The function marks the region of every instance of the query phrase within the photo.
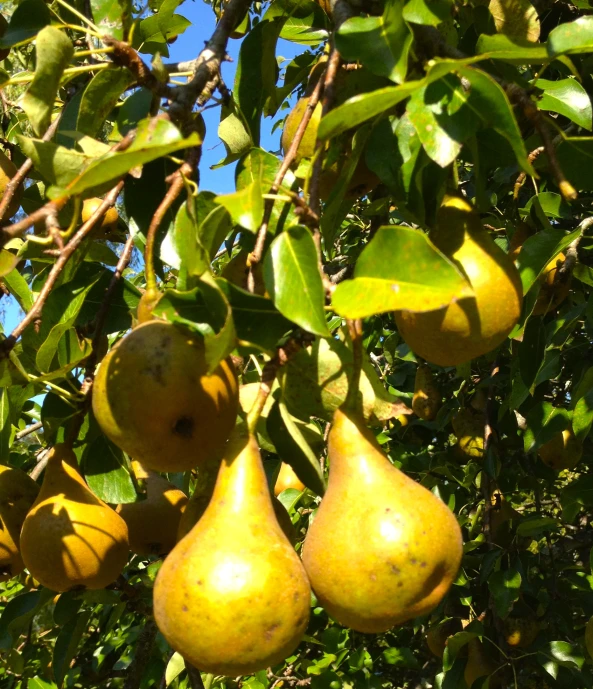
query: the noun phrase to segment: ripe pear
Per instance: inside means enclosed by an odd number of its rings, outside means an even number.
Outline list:
[[[238,405],[238,387],[235,370],[230,360],[222,361],[212,374],[208,374],[203,339],[198,335],[190,334],[170,323],[153,320],[141,324],[114,346],[101,363],[93,387],[93,411],[102,430],[113,442],[131,456],[141,458],[144,468],[167,472],[188,470],[222,454],[224,446],[235,424]]]
[[[118,505],[116,510],[126,523],[128,529],[130,550],[140,555],[162,555],[167,553],[173,548],[177,541],[177,533],[181,517],[188,501],[187,496],[175,486],[157,473],[145,470],[139,462],[133,462],[134,473],[137,479],[146,481],[146,499],[137,502]]]
[[[530,646],[535,640],[540,630],[540,625],[537,619],[532,617],[508,617],[504,622],[503,626],[505,639],[508,645],[513,647],[526,648]]]
[[[315,152],[317,133],[322,114],[322,106],[319,102],[315,108],[299,145],[295,161],[296,165],[305,158],[312,158]],[[353,197],[361,196],[372,190],[379,182],[377,176],[369,170],[362,156],[349,183],[347,194]],[[306,111],[309,98],[305,97],[300,99],[286,119],[281,139],[282,148],[285,156],[296,135],[300,123]],[[324,200],[328,198],[339,177],[341,167],[350,154],[350,149],[347,145],[342,152],[340,160],[325,167],[320,177],[319,188],[320,197]]]
[[[458,365],[489,352],[502,343],[518,321],[521,312],[522,286],[518,272],[511,258],[497,246],[481,223],[479,215],[462,196],[446,196],[438,212],[436,227],[429,235],[433,243],[464,272],[474,291],[475,296],[458,299],[445,308],[421,313],[400,310],[394,314],[399,332],[411,349],[429,362],[444,366]]]
[[[452,618],[441,623],[431,626],[428,630],[426,636],[427,645],[432,653],[438,658],[442,658],[443,656],[447,641],[449,637],[463,630],[461,620],[456,618]]]
[[[92,216],[103,202],[102,198],[95,197],[84,200],[81,216],[83,223],[87,222]],[[113,207],[110,207],[103,216],[100,223],[96,226],[99,227],[107,232],[112,229],[117,225],[119,217],[117,210]]]
[[[77,462],[73,451],[65,445],[59,444],[50,450],[43,482],[38,496],[31,510],[25,519],[21,534],[21,555],[28,570],[42,585],[54,591],[61,592],[80,587],[91,589],[100,589],[115,581],[125,566],[128,556],[128,532],[126,524],[118,514],[92,493],[77,470]]]
[[[330,470],[328,488],[306,537],[303,549],[303,562],[316,595],[329,614],[342,624],[360,632],[378,633],[428,612],[438,604],[454,580],[461,560],[462,548],[461,532],[455,516],[436,496],[393,466],[358,414],[340,408],[335,413],[328,441]]]
[[[237,429],[228,444],[211,501],[202,518],[167,557],[157,576],[154,591],[154,614],[158,627],[172,647],[191,663],[205,672],[230,676],[250,674],[280,662],[296,648],[307,626],[310,604],[310,589],[306,574],[294,549],[285,537],[275,517],[269,489],[255,437]]]
[[[425,364],[420,364],[417,369],[415,380],[415,389],[412,404],[412,408],[416,415],[422,419],[428,421],[432,420],[436,417],[441,405],[441,395],[438,387],[435,381],[430,367]]]
[[[17,169],[13,162],[7,157],[5,153],[0,150],[0,199],[4,195],[7,186],[10,181],[17,173]],[[6,220],[14,216],[19,209],[23,192],[23,187],[20,185],[14,195],[4,215],[4,219]]]
[[[34,502],[39,491],[39,487],[36,482],[20,469],[0,465],[0,582],[6,581],[23,571],[24,566],[19,549],[21,528],[27,514]]]
[[[198,483],[182,515],[177,532],[177,542],[187,535],[203,515],[210,502],[214,489],[220,462],[213,462],[204,467],[200,468],[198,476]],[[289,541],[294,545],[297,540],[297,533],[286,509],[277,498],[273,496],[272,504],[278,523]]]
[[[589,655],[593,660],[593,617],[591,617],[587,623],[585,631],[585,645]]]
[[[572,429],[566,429],[560,433],[555,434],[551,439],[540,447],[537,452],[540,458],[547,466],[556,471],[574,468],[581,458],[583,451],[582,444],[575,436]]]
[[[296,474],[292,467],[288,464],[283,462],[281,465],[274,488],[274,495],[277,496],[284,491],[288,489],[294,489],[301,492],[305,490],[306,487]]]
[[[464,673],[464,679],[469,689],[478,678],[483,677],[490,676],[489,685],[490,689],[495,689],[501,686],[502,680],[500,672],[497,672],[498,666],[492,658],[486,651],[482,642],[477,638],[469,640],[468,647],[468,658]]]
[[[558,279],[558,267],[566,260],[566,256],[561,252],[548,263],[539,278],[541,286],[535,304],[533,308],[532,315],[543,315],[557,308],[566,298],[570,291],[570,278],[561,280]]]
[[[483,414],[475,414],[470,408],[466,408],[459,411],[457,415],[453,417],[452,422],[453,429],[458,441],[456,449],[459,454],[466,457],[475,458],[482,458],[484,453],[484,438],[485,420]]]

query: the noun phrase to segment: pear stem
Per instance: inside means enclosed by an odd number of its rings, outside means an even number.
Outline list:
[[[347,320],[348,331],[352,342],[353,362],[353,367],[347,395],[344,405],[345,408],[355,410],[358,404],[358,395],[363,359],[363,341],[362,343],[363,333],[362,320],[357,319],[355,320]]]

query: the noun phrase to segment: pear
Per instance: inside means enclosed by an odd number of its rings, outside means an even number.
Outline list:
[[[316,595],[329,614],[342,624],[357,631],[371,633],[383,632],[398,624],[427,613],[438,604],[454,580],[460,564],[462,549],[461,531],[454,515],[440,500],[424,487],[409,478],[391,464],[358,413],[337,409],[328,440],[330,469],[328,488],[306,537],[303,549],[303,562]]]
[[[433,243],[464,272],[476,295],[455,300],[448,307],[421,313],[402,311],[395,312],[394,316],[400,334],[413,351],[429,362],[442,366],[455,366],[487,353],[502,343],[518,321],[521,312],[522,286],[518,272],[511,258],[498,247],[483,227],[478,214],[462,196],[446,196],[438,212],[436,227],[429,235]]]
[[[21,534],[21,555],[30,574],[44,586],[54,591],[61,592],[80,587],[91,589],[101,589],[113,582],[123,570],[128,558],[128,530],[122,518],[112,509],[92,493],[77,470],[77,462],[73,451],[65,445],[59,444],[49,451],[48,462],[40,492],[31,510],[25,518]]]
[[[21,528],[27,514],[34,502],[39,491],[39,487],[36,482],[20,469],[0,465],[0,582],[5,581],[23,572],[24,566],[19,549]]]
[[[414,397],[413,395],[412,408],[416,415],[422,419],[428,421],[433,420],[436,416],[441,405],[441,395],[433,376],[430,367],[425,364],[420,364],[416,372]]]
[[[490,516],[490,530],[492,542],[503,548],[508,548],[512,542],[513,536],[510,523],[513,520],[520,520],[521,514],[514,509],[498,489],[493,491],[491,498],[492,506]]]
[[[560,433],[555,434],[550,440],[542,445],[538,450],[538,454],[543,463],[555,471],[574,468],[581,458],[583,450],[581,442],[575,436],[572,429],[566,429]]]
[[[508,645],[513,647],[526,648],[530,646],[535,640],[540,630],[540,625],[537,619],[533,617],[508,617],[504,622],[503,627],[505,640]]]
[[[478,638],[472,638],[468,644],[468,658],[464,673],[464,678],[468,688],[471,689],[472,685],[478,678],[490,676],[489,685],[489,689],[495,689],[501,686],[502,680],[501,674],[497,671],[499,667],[485,650],[484,645]]]
[[[274,487],[274,495],[277,496],[284,491],[288,489],[294,489],[301,492],[305,490],[306,487],[296,474],[293,468],[289,464],[282,462]]]
[[[81,216],[83,223],[88,221],[104,201],[100,198],[95,197],[84,200]],[[117,225],[119,218],[118,212],[114,207],[110,207],[103,216],[99,225],[97,226],[107,231],[113,228]]]
[[[593,617],[591,617],[587,623],[585,631],[585,645],[589,655],[593,660]]]
[[[250,252],[245,249],[241,249],[224,267],[221,274],[223,278],[245,290],[248,288],[248,276],[250,268],[247,262]],[[254,293],[261,296],[266,294],[266,290],[263,277],[263,267],[260,262],[255,266],[254,275]]]
[[[202,464],[210,458],[221,457],[224,446],[235,424],[238,406],[238,386],[234,367],[229,360],[222,361],[212,374],[208,374],[203,340],[199,335],[189,334],[168,322],[152,320],[141,324],[119,342],[103,359],[94,382],[92,403],[95,416],[104,434],[129,455],[140,458],[145,468],[163,472],[185,471]]]
[[[4,194],[7,186],[10,181],[17,173],[17,169],[13,162],[0,150],[0,199]],[[20,185],[13,197],[4,215],[4,219],[6,220],[14,216],[19,209],[23,191],[22,185]]]
[[[484,443],[485,421],[483,414],[476,414],[469,407],[461,410],[453,417],[452,422],[453,429],[458,441],[456,447],[457,453],[464,457],[475,458],[482,458],[484,454]]]
[[[187,496],[175,486],[164,478],[154,472],[145,470],[139,462],[132,462],[133,468],[137,479],[145,481],[146,489],[146,499],[136,502],[119,505],[116,510],[126,523],[128,529],[130,550],[140,555],[160,555],[168,553],[174,546],[177,540],[177,533],[181,517],[188,501]]]
[[[430,627],[427,632],[426,637],[427,644],[431,652],[438,658],[442,658],[443,656],[447,641],[450,637],[458,632],[462,631],[462,624],[460,619],[453,618],[441,623]]]
[[[351,197],[361,196],[369,192],[379,183],[379,179],[366,165],[363,154],[360,159],[349,183],[347,195]],[[296,166],[304,159],[310,159],[314,155],[318,129],[322,113],[322,106],[319,102],[315,108],[299,145],[295,159]],[[319,188],[320,198],[324,200],[328,198],[336,184],[342,167],[351,152],[351,144],[345,143],[339,160],[324,168],[319,181]],[[305,113],[309,101],[309,97],[303,97],[298,101],[286,120],[281,139],[282,148],[285,156],[290,147]]]
[[[296,648],[307,626],[310,604],[310,589],[306,574],[296,553],[278,525],[255,437],[237,429],[228,444],[210,504],[196,525],[169,554],[159,572],[154,586],[154,612],[157,625],[170,645],[188,661],[204,672],[230,676],[250,674],[282,661]]]

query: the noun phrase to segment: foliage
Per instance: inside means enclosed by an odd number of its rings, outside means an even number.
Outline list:
[[[143,308],[203,336],[210,370],[232,353],[243,385],[259,382],[263,364],[294,340],[304,345],[280,370],[257,431],[271,485],[282,461],[292,465],[308,489],[281,493],[301,543],[324,488],[324,432],[334,410],[344,401],[353,365],[345,319],[364,318],[364,360],[360,384],[365,416],[393,462],[444,500],[461,523],[465,540],[463,566],[450,592],[432,614],[374,637],[340,627],[313,599],[311,623],[297,652],[281,665],[245,678],[199,677],[165,642],[151,623],[152,588],[161,559],[133,555],[119,581],[102,591],[49,592],[24,573],[0,585],[0,685],[8,689],[72,687],[250,687],[374,688],[463,687],[468,643],[479,636],[498,669],[489,681],[511,687],[593,687],[593,665],[584,643],[585,625],[593,614],[591,432],[593,421],[593,245],[591,241],[593,20],[586,0],[491,0],[297,1],[211,3],[222,23],[208,46],[212,60],[188,67],[168,65],[169,45],[184,31],[198,33],[176,0],[151,0],[146,9],[127,0],[78,2],[25,0],[1,7],[9,20],[0,47],[10,50],[0,66],[2,148],[26,177],[20,212],[2,221],[1,287],[27,315],[0,345],[0,458],[39,477],[44,449],[74,434],[76,454],[91,490],[111,505],[142,499],[127,458],[106,440],[88,409],[94,369],[104,355],[136,322]],[[445,192],[454,186],[472,201],[499,247],[510,252],[525,232],[517,262],[525,296],[521,320],[499,349],[457,367],[431,368],[444,402],[433,421],[409,416],[418,361],[396,330],[392,310],[435,310],[468,293],[467,277],[426,237]],[[280,153],[260,147],[262,118],[270,118],[279,129],[296,97],[310,96],[334,45],[348,65],[326,84],[326,111],[317,131],[325,169],[305,159],[279,179]],[[234,193],[202,189],[195,173],[203,140],[209,148],[220,139],[226,148],[225,166],[236,162]],[[577,466],[557,473],[539,460],[537,449],[570,426],[585,451]],[[491,439],[477,457],[459,453],[450,420],[471,404]],[[544,268],[564,251],[563,272],[571,290],[558,307],[534,316]],[[449,640],[443,659],[432,656],[425,642],[427,628],[450,617],[472,622]],[[79,219],[83,198],[106,197],[95,222],[115,203],[120,216],[117,227],[105,232]],[[508,618],[538,618],[539,633],[527,649],[508,645],[503,628]],[[243,38],[232,91],[216,80],[230,32]],[[205,134],[200,112],[218,87],[220,129]],[[303,47],[291,62],[277,61],[279,38]],[[194,490],[197,477],[190,472],[167,477],[186,492]],[[232,275],[224,270],[241,251],[251,261]],[[366,187],[355,187],[360,166],[366,166]],[[150,289],[155,267],[158,297]]]

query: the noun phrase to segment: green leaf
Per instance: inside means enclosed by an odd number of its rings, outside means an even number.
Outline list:
[[[344,281],[337,286],[333,294],[332,303],[334,309],[339,315],[349,318],[362,318],[384,312],[402,309],[421,312],[442,308],[455,299],[472,295],[471,288],[454,264],[437,250],[424,232],[405,227],[381,227],[361,254],[357,262],[353,279]]]
[[[547,43],[547,49],[550,57],[554,57],[562,54],[573,54],[593,52],[593,16],[592,15],[582,16],[571,22],[563,23],[553,29],[548,36]]]
[[[561,523],[556,519],[549,517],[543,517],[535,515],[534,516],[526,517],[517,527],[517,535],[523,537],[539,537],[543,533],[559,529],[561,527]]]
[[[522,578],[519,572],[512,568],[508,570],[495,572],[489,577],[488,586],[494,600],[495,606],[498,616],[504,619],[508,614],[512,608],[512,604],[519,599]]]
[[[90,0],[94,22],[99,28],[103,35],[112,36],[120,41],[126,36],[131,25],[133,8],[131,0]]]
[[[149,119],[143,121],[139,124],[136,136],[133,142],[127,150],[118,152],[110,152],[92,161],[82,172],[79,176],[67,185],[67,190],[52,188],[51,197],[59,196],[66,191],[71,195],[79,194],[86,190],[118,178],[127,173],[131,169],[183,149],[193,147],[201,144],[201,139],[197,133],[193,133],[185,139],[179,130],[169,121],[163,119],[155,120]]]
[[[221,112],[221,120],[218,129],[218,135],[225,147],[227,155],[225,159],[216,166],[229,164],[239,158],[253,146],[252,140],[246,124],[234,101],[228,105],[223,105]]]
[[[593,424],[593,388],[587,391],[577,402],[574,409],[572,422],[573,430],[578,440],[582,442],[588,435]]]
[[[179,323],[190,330],[203,336],[205,347],[205,357],[209,374],[217,367],[220,362],[230,354],[236,345],[236,334],[229,302],[218,284],[210,274],[206,273],[200,279],[196,288],[190,291],[167,290],[157,305],[154,310],[155,315],[163,317],[173,323]]]
[[[179,653],[175,652],[171,657],[167,665],[165,672],[165,683],[167,687],[178,677],[185,668],[185,662],[183,658]]]
[[[253,232],[257,232],[262,222],[264,210],[264,203],[260,181],[255,179],[250,185],[238,191],[216,197],[215,201],[226,209],[230,214],[234,222],[242,227]]]
[[[60,288],[60,293],[66,296],[70,299],[57,322],[53,326],[51,330],[39,348],[36,357],[36,366],[41,373],[45,373],[49,372],[60,340],[65,332],[73,326],[81,309],[86,297],[100,276],[98,272],[91,281],[81,283],[77,280],[75,284],[67,283]]]
[[[534,43],[525,39],[498,34],[490,35],[482,34],[478,39],[476,47],[476,52],[481,53],[482,59],[495,59],[502,60],[515,64],[541,64],[547,61],[549,57],[545,44]]]
[[[61,688],[66,674],[74,657],[75,657],[84,633],[85,633],[92,611],[88,610],[82,612],[76,617],[69,621],[60,631],[56,639],[53,656],[52,667],[54,678],[59,688]]]
[[[398,84],[404,82],[407,72],[408,55],[412,41],[412,34],[402,16],[402,3],[398,0],[386,0],[383,15],[379,17],[353,17],[345,21],[340,27],[336,35],[336,45],[341,54],[346,60],[359,61],[377,75],[387,77]]]
[[[31,158],[35,167],[47,181],[64,187],[69,183],[88,165],[97,158],[50,142],[45,142],[38,139],[27,138],[19,135],[17,138],[24,155]]]
[[[232,227],[231,217],[228,211],[222,206],[215,206],[200,222],[199,206],[198,202],[198,213],[197,215],[199,224],[198,237],[201,244],[208,251],[210,260],[212,260],[219,250],[224,240],[231,231]]]
[[[548,230],[534,234],[525,241],[517,258],[517,264],[523,287],[523,293],[527,294],[551,259],[566,248],[581,233],[578,229],[566,235],[563,230]]]
[[[149,115],[152,98],[152,92],[146,88],[140,88],[125,99],[118,111],[115,129],[110,138],[113,139],[125,136],[128,132],[136,127],[140,121]]]
[[[452,0],[409,0],[405,5],[403,9],[403,18],[408,22],[424,25],[432,26],[436,26],[450,18],[453,5]]]
[[[558,433],[566,429],[570,424],[570,414],[566,409],[554,407],[550,402],[538,402],[531,409],[527,415],[526,419],[527,425],[524,436],[524,449],[526,453],[536,450]]]
[[[330,336],[324,310],[324,290],[319,268],[317,252],[313,238],[307,227],[295,226],[284,231],[274,239],[265,257],[263,270],[265,286],[277,309],[287,318],[308,331],[323,337]]]
[[[36,40],[36,66],[34,78],[23,99],[22,105],[37,136],[43,135],[49,126],[56,96],[63,71],[68,65],[74,54],[74,49],[70,40],[65,32],[51,26],[47,26],[40,31]]]
[[[0,48],[8,48],[36,36],[41,29],[51,23],[51,15],[47,3],[43,0],[25,0],[17,5],[12,15],[6,31],[0,39]]]
[[[57,689],[57,685],[53,682],[44,680],[37,676],[28,680],[27,689]]]
[[[593,164],[593,137],[564,137],[557,147],[557,156],[560,167],[565,173],[569,181],[579,190],[593,190],[593,175],[591,175],[591,167]]]
[[[16,268],[3,277],[3,280],[11,294],[14,296],[19,305],[25,312],[29,310],[33,304],[33,295],[25,279],[21,274]]]
[[[124,68],[99,71],[84,89],[79,109],[76,129],[82,133],[93,137],[98,134],[106,119],[118,102],[120,96],[135,80],[130,71]]]
[[[534,42],[538,40],[540,35],[540,21],[536,10],[529,0],[490,0],[489,5],[490,12],[493,17],[497,32],[514,38],[533,41]]]
[[[564,667],[575,669],[581,669],[585,661],[583,654],[577,646],[564,641],[551,641],[542,648],[538,649],[539,654],[546,655],[552,658],[558,664]]]
[[[523,382],[529,389],[534,382],[543,361],[546,343],[545,329],[543,323],[542,318],[531,316],[527,322],[519,349],[519,353],[520,371]]]
[[[265,20],[254,26],[242,42],[236,71],[233,94],[242,113],[245,118],[254,145],[259,145],[260,135],[260,122],[264,104],[268,97],[274,97],[277,78],[276,47],[279,34],[284,22],[284,18]]]
[[[161,244],[161,259],[173,267],[180,271],[179,279],[187,280],[187,276],[198,276],[209,269],[209,256],[198,240],[198,231],[196,214],[193,199],[189,201],[184,201],[177,213],[171,230]]]
[[[83,472],[90,489],[102,500],[107,503],[116,504],[134,502],[138,499],[134,485],[126,466],[123,452],[102,434],[100,434],[86,446],[82,461]]]
[[[568,78],[555,81],[540,79],[534,82],[534,86],[544,91],[543,96],[538,101],[538,109],[556,112],[567,117],[581,127],[590,131],[593,127],[592,120],[592,108],[589,96],[583,87],[576,79]]]
[[[5,606],[0,617],[0,648],[5,649],[9,649],[14,641],[27,626],[32,619],[55,595],[52,591],[42,588],[42,589],[21,594],[8,601]]]
[[[231,283],[222,278],[217,278],[216,282],[227,298],[231,307],[237,335],[242,344],[247,344],[255,347],[270,354],[274,353],[279,340],[292,329],[292,324],[276,308],[270,299],[250,293]]]
[[[297,475],[305,485],[318,495],[323,495],[325,491],[325,484],[319,461],[282,401],[276,401],[269,412],[266,425],[267,432],[275,447],[278,454],[283,461],[291,465]]]

